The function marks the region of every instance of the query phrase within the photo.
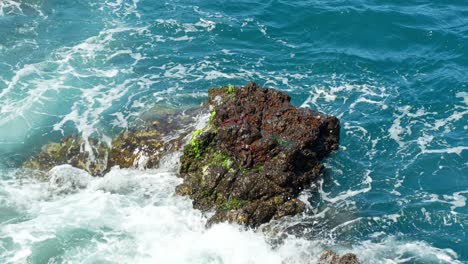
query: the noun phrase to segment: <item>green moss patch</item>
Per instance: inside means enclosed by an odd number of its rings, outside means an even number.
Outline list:
[[[227,201],[222,204],[221,208],[225,210],[234,210],[242,208],[242,207],[248,202],[235,197],[230,197]]]

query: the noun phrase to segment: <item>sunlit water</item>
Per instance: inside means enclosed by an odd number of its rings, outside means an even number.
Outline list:
[[[0,229],[0,263],[313,263],[324,249],[332,249],[340,253],[355,252],[364,263],[468,263],[468,209],[466,202],[468,195],[468,4],[464,1],[393,1],[380,4],[374,1],[124,1],[88,1],[0,0]],[[16,168],[44,144],[74,134],[87,139],[91,136],[107,141],[125,128],[133,126],[148,111],[162,111],[166,108],[184,109],[196,106],[206,98],[208,88],[228,84],[241,85],[252,80],[263,86],[276,87],[290,94],[295,105],[313,108],[338,116],[342,121],[341,148],[326,160],[327,169],[321,181],[300,197],[310,203],[311,212],[270,224],[256,231],[224,223],[205,229],[207,215],[193,209],[189,198],[176,196],[173,188],[182,181],[177,176],[177,153],[166,157],[160,168],[145,171],[114,169],[103,178],[91,178],[68,166],[58,166],[52,173],[56,177],[81,175],[80,188],[38,181]]]

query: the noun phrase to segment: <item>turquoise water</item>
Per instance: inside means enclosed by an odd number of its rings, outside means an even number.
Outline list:
[[[337,1],[251,1],[150,1],[144,0],[90,1],[0,0],[0,241],[0,263],[310,263],[322,250],[330,248],[341,253],[354,251],[364,263],[468,263],[468,207],[466,203],[468,195],[468,2],[464,0],[442,1]],[[172,190],[180,181],[175,175],[177,155],[166,157],[160,168],[153,170],[113,170],[103,178],[89,180],[85,189],[63,194],[49,184],[37,181],[16,170],[22,162],[44,144],[72,134],[106,140],[138,121],[144,111],[166,107],[187,108],[198,105],[207,97],[207,88],[229,84],[241,85],[251,81],[288,92],[296,106],[310,107],[338,116],[342,121],[341,148],[328,159],[323,179],[313,188],[319,192],[306,191],[302,198],[310,202],[314,212],[268,225],[263,233],[223,223],[206,230],[206,216],[192,209],[189,199],[175,196]],[[65,174],[76,173],[63,166],[56,169]]]

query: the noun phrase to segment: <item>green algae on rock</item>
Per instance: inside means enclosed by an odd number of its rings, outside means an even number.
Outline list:
[[[190,132],[191,127],[202,110],[201,108],[196,108],[168,113],[161,115],[154,114],[151,119],[146,120],[145,124],[141,127],[133,128],[123,132],[112,141],[112,146],[109,156],[108,168],[115,166],[123,168],[128,168],[132,167],[139,168],[153,168],[158,166],[160,160],[165,154],[180,150],[184,143],[184,139]]]
[[[159,159],[163,152],[163,143],[161,139],[161,135],[157,130],[143,129],[144,130],[129,131],[125,131],[112,141],[112,148],[109,155],[109,161],[108,166],[109,168],[117,165],[122,168],[137,167],[152,167],[158,164]]]
[[[169,152],[179,150],[184,142],[182,140],[186,133],[182,133],[176,138],[169,140],[164,140],[164,135],[159,130],[152,128],[145,128],[141,129],[133,129],[122,133],[112,141],[112,147],[109,156],[108,169],[114,166],[118,166],[122,168],[128,168],[132,167],[139,168],[153,168],[157,166],[161,157]]]
[[[58,143],[51,143],[44,145],[39,153],[28,160],[22,165],[25,168],[43,171],[47,171],[58,165],[69,164],[75,167],[86,171],[94,176],[103,174],[107,168],[107,160],[109,148],[106,144],[95,140],[89,140],[89,146],[92,148],[88,151],[84,151],[85,143],[81,138],[75,137],[67,137]]]
[[[36,177],[41,179],[46,178],[47,174],[40,173],[51,169],[55,166],[64,164],[68,164],[74,167],[85,170],[94,176],[102,175],[114,166],[118,166],[122,168],[152,168],[158,166],[160,158],[170,152],[178,151],[183,146],[185,136],[189,134],[196,119],[203,109],[194,107],[193,109],[178,111],[165,111],[162,113],[154,113],[141,125],[122,132],[112,140],[111,147],[92,139],[88,140],[91,150],[84,148],[85,144],[84,140],[78,137],[67,137],[58,143],[50,143],[43,146],[42,150],[23,164],[23,168],[37,170],[29,174],[40,175]]]
[[[232,86],[210,89],[207,103],[211,108],[209,123],[205,129],[195,132],[191,142],[184,148],[181,160],[180,176],[185,180],[177,189],[177,193],[191,196],[195,208],[205,210],[215,209],[215,214],[209,219],[209,224],[218,222],[227,221],[254,227],[271,220],[300,213],[306,209],[304,203],[297,198],[300,192],[318,178],[323,165],[319,162],[332,151],[338,148],[340,126],[337,118],[308,109],[297,108],[291,105],[289,96],[277,90],[261,88],[254,83],[239,88]]]

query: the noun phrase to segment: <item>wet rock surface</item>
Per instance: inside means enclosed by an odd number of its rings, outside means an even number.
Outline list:
[[[122,133],[112,141],[112,146],[109,156],[108,168],[115,166],[123,168],[128,168],[132,167],[139,168],[152,168],[157,167],[161,158],[168,153],[180,150],[185,142],[184,139],[190,132],[191,126],[196,120],[197,116],[202,112],[201,108],[192,109],[161,115],[155,115],[151,117],[147,117],[144,127],[130,129]]]
[[[358,260],[357,256],[355,254],[349,253],[345,254],[340,257],[339,255],[334,252],[330,250],[328,250],[323,252],[319,259],[318,264],[357,264],[361,263]]]
[[[36,178],[43,180],[48,180],[49,176],[43,173],[36,173],[37,172],[46,172],[59,165],[68,164],[74,167],[88,172],[93,176],[101,176],[107,172],[114,166],[118,166],[121,168],[140,168],[140,169],[157,167],[161,157],[168,153],[180,150],[185,142],[184,139],[193,129],[192,125],[195,123],[197,117],[203,110],[201,107],[187,110],[162,114],[156,113],[152,115],[146,113],[144,123],[138,127],[124,131],[112,140],[111,147],[106,143],[91,139],[86,142],[81,138],[76,136],[67,137],[57,143],[50,143],[43,146],[40,152],[23,163],[23,168],[35,170],[29,174],[33,173],[37,174]]]
[[[115,166],[123,168],[150,168],[157,167],[161,158],[168,153],[178,151],[185,145],[180,162],[180,175],[185,181],[175,189],[179,195],[189,195],[192,199],[194,208],[204,211],[214,210],[214,214],[209,220],[208,224],[226,221],[252,227],[256,227],[271,220],[304,212],[306,206],[297,196],[320,176],[323,165],[319,162],[338,147],[340,126],[338,118],[315,111],[291,106],[289,95],[274,89],[267,89],[251,83],[239,88],[232,86],[210,89],[208,98],[203,107],[181,111],[163,109],[162,113],[149,111],[142,116],[143,125],[124,131],[112,140],[111,147],[104,143],[91,139],[85,142],[79,137],[66,137],[61,142],[46,144],[41,151],[23,164],[24,168],[33,169],[31,175],[50,182],[50,187],[58,193],[72,192],[86,187],[90,176],[101,176]],[[340,257],[331,251],[326,251],[321,255],[319,264],[359,263],[355,255],[347,254]],[[206,112],[210,108],[209,124],[203,129],[193,131],[199,115]],[[193,136],[189,143],[185,144],[190,132]]]
[[[86,144],[81,138],[75,137],[67,137],[58,143],[49,143],[42,147],[41,151],[23,164],[24,168],[32,169],[42,171],[47,171],[58,165],[67,164],[71,165],[76,168],[84,170],[88,172],[93,176],[100,175],[107,169],[107,157],[109,148],[106,144],[93,140],[89,140],[88,150],[86,150]]]
[[[110,151],[108,167],[118,166],[122,168],[138,167],[143,168],[147,167],[151,168],[158,164],[159,159],[163,153],[164,147],[163,148],[164,143],[159,132],[153,129],[143,129],[137,130],[125,131],[112,141],[112,148]]]
[[[338,149],[340,124],[337,118],[310,109],[296,108],[290,104],[290,96],[277,90],[261,88],[255,82],[240,88],[232,86],[209,90],[208,103],[211,109],[209,124],[204,130],[195,131],[192,140],[184,149],[181,159],[180,175],[185,182],[177,187],[177,194],[188,195],[193,199],[193,207],[206,211],[214,208],[215,214],[209,219],[209,224],[218,222],[227,221],[253,227],[285,216],[299,214],[305,210],[305,204],[297,198],[300,192],[318,178],[324,166],[319,162],[332,151]]]
[[[338,149],[340,125],[337,118],[310,109],[298,108],[291,105],[289,96],[277,90],[261,88],[254,82],[243,87],[237,88],[233,86],[210,89],[205,107],[160,115],[147,115],[143,126],[125,131],[112,140],[112,146],[93,140],[84,141],[77,137],[68,137],[57,143],[51,143],[44,146],[41,152],[23,164],[25,168],[47,171],[58,165],[68,164],[88,172],[93,176],[102,175],[115,165],[124,168],[150,168],[157,167],[162,156],[181,149],[185,142],[186,135],[192,131],[198,115],[209,107],[211,111],[208,124],[204,129],[194,131],[190,142],[185,146],[181,160],[180,176],[185,180],[176,190],[179,195],[188,195],[192,198],[194,207],[206,211],[214,209],[215,213],[209,220],[209,224],[226,221],[254,227],[271,220],[301,213],[305,210],[305,204],[297,198],[300,192],[318,178],[324,166],[319,162],[332,151]]]

